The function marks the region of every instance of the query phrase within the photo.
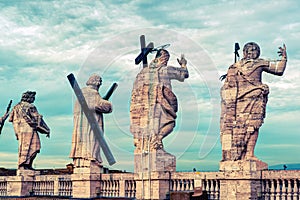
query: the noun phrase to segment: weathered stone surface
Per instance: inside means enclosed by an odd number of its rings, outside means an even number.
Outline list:
[[[75,168],[86,167],[90,167],[91,160],[101,166],[102,161],[100,153],[100,138],[95,136],[95,134],[92,129],[91,125],[88,120],[83,111],[78,101],[76,101],[74,107],[74,126],[72,140],[72,145],[71,149],[70,156],[73,160]],[[91,112],[95,117],[97,124],[102,132],[104,131],[103,122],[103,114],[112,112],[112,104],[108,101],[103,99],[100,95],[98,91],[102,83],[102,79],[99,75],[93,74],[86,83],[87,86],[81,89],[83,95],[88,105]]]
[[[159,150],[153,150],[148,153],[140,154],[136,153],[134,159],[134,164],[135,164],[134,168],[136,173],[137,173],[141,172],[146,173],[149,171],[166,171],[175,172],[176,170],[176,158],[173,154],[168,153],[161,149],[157,149]]]
[[[148,67],[144,67],[137,76],[133,87],[130,108],[130,118],[131,122],[130,129],[134,136],[135,154],[135,172],[137,173],[145,171],[165,171],[166,169],[170,171],[175,171],[176,165],[175,157],[163,150],[163,146],[162,139],[172,132],[175,125],[176,113],[178,108],[176,95],[172,91],[171,80],[185,81],[183,80],[188,77],[188,71],[186,67],[186,61],[183,56],[179,61],[181,68],[172,67],[167,65],[169,54],[166,50],[160,50],[155,58]]]
[[[40,151],[41,146],[38,132],[46,133],[49,138],[50,130],[44,121],[43,122],[42,116],[38,113],[37,109],[33,104],[35,98],[36,92],[28,91],[24,93],[23,92],[21,100],[12,110],[9,121],[13,123],[15,133],[16,137],[19,142],[19,149],[18,169],[32,169],[32,165],[34,160],[36,156]],[[43,129],[43,132],[40,130]]]
[[[244,58],[230,66],[228,70],[225,82],[221,90],[221,95],[222,99],[221,106],[221,120],[220,124],[222,149],[222,160],[225,161],[248,160],[258,160],[254,155],[254,150],[259,130],[265,117],[265,112],[269,89],[267,85],[262,83],[261,80],[262,72],[265,72],[281,76],[285,70],[287,60],[286,49],[285,47],[280,47],[279,54],[283,58],[279,61],[268,61],[259,58],[260,52],[259,46],[255,43],[247,43],[243,48]]]
[[[103,168],[98,165],[97,163],[89,161],[92,162],[88,165],[91,167],[85,167],[75,168],[74,170],[74,174],[71,175],[72,184],[73,190],[73,194],[72,194],[74,198],[93,198],[98,196],[99,194],[100,189],[101,185],[100,184],[101,176],[101,172],[103,172]]]
[[[267,163],[265,163],[259,160],[245,160],[241,161],[224,161],[220,162],[220,171],[250,171],[248,172],[264,170],[268,169],[268,167]]]

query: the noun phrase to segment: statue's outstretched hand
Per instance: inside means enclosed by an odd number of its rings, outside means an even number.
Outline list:
[[[47,134],[46,137],[49,138],[50,138],[50,134]]]
[[[279,47],[279,51],[278,52],[279,56],[283,56],[281,57],[286,59],[287,57],[286,49],[286,45],[284,44],[283,44],[283,47]]]
[[[183,67],[186,67],[187,61],[184,56],[184,54],[181,54],[181,56],[180,60],[177,58],[178,63]]]

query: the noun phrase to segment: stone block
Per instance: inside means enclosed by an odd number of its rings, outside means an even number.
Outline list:
[[[255,171],[259,171],[268,169],[268,167],[267,163],[265,163],[259,160],[241,160],[237,161],[221,161],[220,164],[219,170],[222,171],[248,171],[250,172]]]
[[[146,173],[150,171],[151,172],[163,172],[167,171],[174,172],[176,171],[176,158],[173,154],[168,153],[161,149],[157,149],[159,150],[154,150],[149,153],[148,152],[142,153],[135,153],[134,161],[135,167],[135,173],[139,173],[141,172]]]

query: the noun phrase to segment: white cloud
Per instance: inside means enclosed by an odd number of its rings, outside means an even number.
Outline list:
[[[121,162],[116,167],[132,168],[132,163],[123,158],[132,153],[132,140],[130,136],[128,113],[131,88],[136,75],[140,68],[134,65],[133,60],[139,51],[139,35],[145,34],[147,42],[153,41],[156,46],[170,42],[171,64],[178,67],[176,57],[185,52],[191,77],[183,83],[174,83],[174,90],[178,97],[180,108],[176,132],[170,135],[166,142],[173,148],[180,144],[179,152],[184,152],[187,146],[197,155],[207,133],[210,123],[215,132],[208,136],[205,150],[210,149],[218,137],[218,121],[211,117],[218,118],[218,110],[214,107],[219,101],[219,90],[221,83],[218,79],[220,74],[226,73],[227,68],[233,61],[233,44],[239,41],[241,48],[244,43],[254,40],[260,44],[262,51],[262,58],[277,58],[276,51],[277,46],[285,42],[288,49],[288,66],[283,77],[265,75],[264,80],[271,88],[268,105],[268,111],[264,130],[274,131],[285,118],[287,136],[293,139],[288,144],[293,145],[299,138],[296,131],[299,126],[296,119],[299,114],[299,84],[300,54],[298,46],[298,40],[300,36],[298,11],[300,6],[298,0],[257,2],[249,1],[162,1],[147,2],[140,0],[125,3],[106,1],[87,2],[83,1],[35,1],[11,3],[3,2],[0,11],[0,27],[2,31],[0,38],[1,51],[0,60],[1,108],[5,109],[8,100],[12,98],[16,104],[20,98],[21,93],[29,89],[37,91],[36,105],[53,129],[53,136],[48,140],[43,140],[43,151],[37,159],[37,164],[46,168],[47,160],[59,159],[57,166],[63,166],[69,162],[67,147],[72,129],[72,108],[73,94],[66,79],[68,73],[73,72],[82,84],[90,73],[96,71],[102,74],[104,82],[100,90],[101,94],[115,81],[120,84],[112,99],[115,109],[112,116],[106,118],[115,122],[107,122],[107,134],[116,134],[121,140],[113,145]],[[205,158],[209,166],[218,163],[219,152],[215,152],[215,146]],[[1,135],[1,142],[9,142],[14,139],[11,125],[7,125],[4,130],[11,135]],[[178,164],[185,168],[187,163],[194,163],[193,156],[184,158]],[[0,154],[2,163],[10,167],[8,156]],[[271,147],[279,141],[270,140]],[[4,144],[0,152],[6,151]],[[183,138],[187,144],[180,143]],[[150,55],[148,60],[154,56]],[[9,151],[14,151],[8,147]]]

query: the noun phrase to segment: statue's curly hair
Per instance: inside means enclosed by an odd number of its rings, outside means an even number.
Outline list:
[[[92,74],[89,78],[87,82],[86,83],[87,86],[92,85],[94,85],[99,86],[102,80],[102,78],[97,74]]]
[[[36,93],[35,91],[27,91],[23,93],[21,99],[21,101],[30,102],[33,97],[35,97]]]
[[[243,48],[243,53],[245,54],[248,50],[250,48],[256,47],[255,48],[258,52],[258,58],[260,55],[260,48],[258,44],[254,42],[249,42],[245,44]]]

